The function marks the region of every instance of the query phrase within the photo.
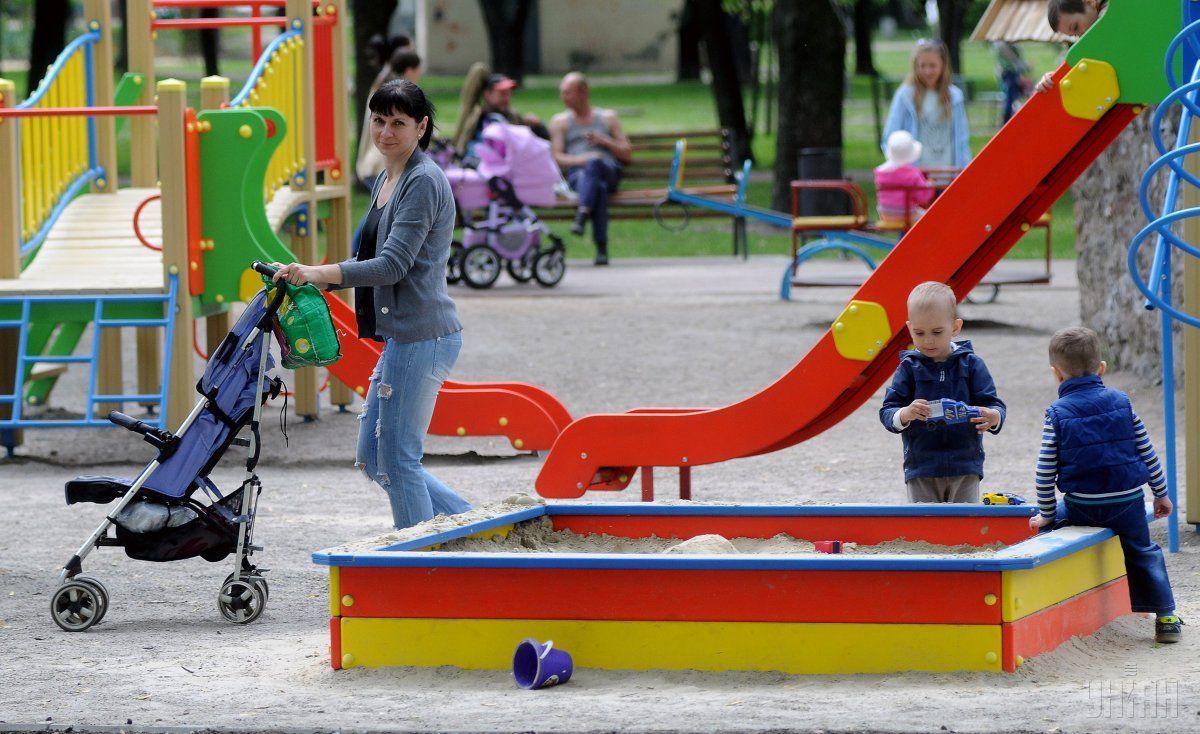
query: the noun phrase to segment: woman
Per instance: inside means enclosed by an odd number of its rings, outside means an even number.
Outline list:
[[[440,387],[449,374],[460,352],[462,327],[447,291],[445,270],[455,220],[455,206],[448,179],[425,153],[434,128],[434,108],[420,88],[408,80],[385,82],[369,99],[372,141],[387,163],[372,190],[372,204],[364,220],[362,244],[355,259],[328,265],[282,264],[274,279],[323,287],[354,287],[359,336],[384,342],[384,350],[372,375],[360,420],[356,464],[389,495],[395,528],[402,529],[439,515],[466,512],[470,505],[422,468],[423,444]]]
[[[963,92],[950,83],[949,54],[944,44],[936,40],[923,39],[918,41],[912,59],[912,69],[904,84],[898,89],[893,99],[881,143],[883,150],[891,133],[897,130],[906,130],[922,145],[923,153],[917,164],[923,168],[964,168],[970,162],[969,131]]]

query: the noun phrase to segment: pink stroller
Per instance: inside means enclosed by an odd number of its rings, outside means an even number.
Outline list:
[[[549,206],[555,203],[555,187],[562,179],[550,151],[549,143],[534,135],[529,128],[497,121],[486,124],[482,142],[475,145],[474,154],[480,162],[476,168],[447,165],[446,170],[463,222],[462,243],[455,243],[448,266],[448,279],[453,283],[461,279],[474,288],[489,288],[496,282],[503,264],[515,281],[524,282],[534,279],[542,286],[556,286],[565,273],[565,248],[561,238],[553,234],[532,210],[530,206]],[[543,247],[543,238],[549,238],[550,247]]]

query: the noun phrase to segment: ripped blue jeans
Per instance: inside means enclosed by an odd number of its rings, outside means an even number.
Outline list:
[[[425,470],[422,465],[424,438],[430,424],[438,392],[457,360],[462,344],[461,332],[415,343],[401,343],[388,339],[370,380],[370,385],[360,416],[356,464],[387,493],[391,504],[394,527],[403,529],[441,514],[458,514],[472,509],[468,503]]]

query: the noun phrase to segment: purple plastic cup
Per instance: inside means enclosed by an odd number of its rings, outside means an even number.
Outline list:
[[[536,689],[549,687],[567,682],[571,677],[573,666],[571,656],[566,652],[553,647],[553,641],[547,641],[544,645],[533,638],[528,638],[519,643],[514,654],[513,663],[513,674],[519,689]]]

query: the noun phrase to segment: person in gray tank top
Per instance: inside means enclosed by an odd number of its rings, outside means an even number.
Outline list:
[[[571,233],[581,237],[588,221],[592,222],[592,235],[596,248],[595,265],[606,265],[608,261],[607,246],[608,198],[617,188],[622,166],[632,162],[632,149],[615,112],[590,106],[587,79],[579,71],[566,74],[559,86],[560,96],[567,109],[553,117],[550,124],[552,150],[556,161],[563,170],[571,187],[579,196],[579,202]]]

